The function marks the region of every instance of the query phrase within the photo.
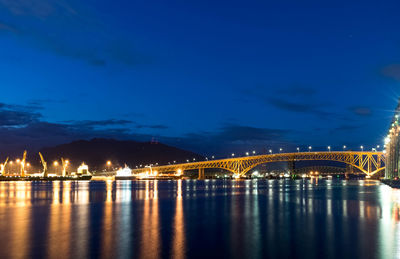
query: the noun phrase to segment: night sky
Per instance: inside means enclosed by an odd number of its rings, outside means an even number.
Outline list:
[[[0,152],[14,152],[95,137],[106,137],[147,141],[152,139],[207,155],[213,154],[221,156],[255,150],[262,152],[270,148],[292,151],[298,146],[325,150],[328,145],[338,150],[344,145],[357,150],[362,144],[368,149],[382,143],[400,94],[400,1],[175,1],[33,0],[0,0]]]

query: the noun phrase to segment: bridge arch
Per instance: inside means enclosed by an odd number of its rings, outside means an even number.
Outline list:
[[[205,161],[170,165],[153,167],[153,170],[156,170],[161,173],[173,172],[179,170],[203,170],[209,168],[218,168],[227,170],[235,174],[236,177],[240,177],[245,175],[249,171],[257,165],[274,162],[297,161],[332,161],[345,163],[353,166],[369,176],[371,176],[384,169],[385,158],[383,152],[355,152],[349,151],[347,152],[309,152],[289,153],[262,155],[241,157],[225,159]],[[138,173],[146,171],[148,169],[134,169],[132,173]]]

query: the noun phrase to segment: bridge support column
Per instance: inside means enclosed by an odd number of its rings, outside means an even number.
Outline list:
[[[288,162],[288,167],[290,174],[290,175],[294,175],[295,173],[295,160],[292,160]]]
[[[198,179],[200,180],[204,180],[205,178],[204,168],[199,168],[199,172]]]

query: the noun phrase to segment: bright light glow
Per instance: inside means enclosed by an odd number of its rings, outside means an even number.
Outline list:
[[[17,159],[16,162],[19,163],[20,163],[20,159]]]
[[[58,162],[56,161],[54,161],[53,165],[56,166],[58,166]]]
[[[389,143],[390,143],[390,137],[389,136],[385,138],[384,141],[385,145]]]
[[[111,165],[111,161],[107,161],[107,166],[110,166]]]

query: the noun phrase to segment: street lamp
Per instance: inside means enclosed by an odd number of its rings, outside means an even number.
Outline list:
[[[256,151],[251,152],[254,154],[252,155],[256,154]]]
[[[309,151],[310,153],[312,149],[312,147],[311,146],[308,147]]]
[[[363,151],[364,150],[364,146],[360,146],[361,150]]]
[[[345,146],[347,145],[343,145],[343,151],[345,151],[347,147]]]
[[[246,156],[249,156],[249,152],[246,152]]]
[[[269,153],[272,154],[272,150],[270,148]]]
[[[232,157],[236,156],[234,155],[236,154],[232,153]]]
[[[281,153],[283,149],[281,148],[279,149],[280,153]]]
[[[298,148],[297,146],[297,152],[301,151],[300,150],[299,146]]]
[[[330,153],[331,149],[331,146],[328,146],[328,150]]]

